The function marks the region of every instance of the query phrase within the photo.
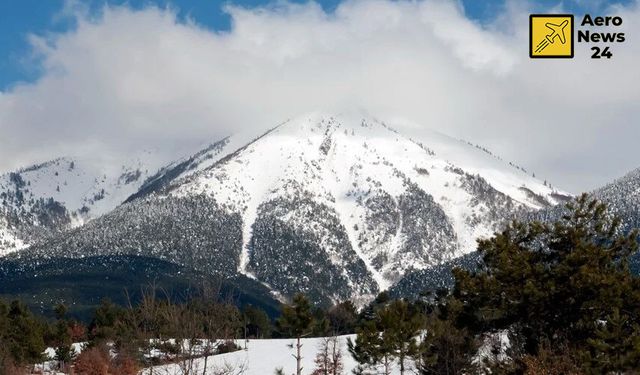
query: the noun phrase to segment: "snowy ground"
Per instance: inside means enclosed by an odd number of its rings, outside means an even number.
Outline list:
[[[263,340],[250,340],[247,344],[247,350],[208,357],[207,374],[220,374],[269,375],[274,374],[276,368],[282,367],[286,375],[294,374],[296,362],[292,356],[293,350],[288,346],[295,341],[291,339],[267,339]],[[311,374],[315,368],[314,359],[324,338],[310,338],[302,340],[303,344],[302,350],[303,360],[303,375]],[[183,375],[184,373],[179,364],[153,367],[153,372],[149,369],[143,370],[139,375]],[[346,338],[354,336],[339,336],[343,356],[344,368],[343,374],[350,374],[352,369],[356,368],[356,363],[347,350]],[[204,359],[196,359],[194,365],[194,373],[203,374]],[[400,374],[397,366],[392,374]],[[244,341],[236,342],[244,348]],[[230,372],[216,372],[227,368]],[[407,374],[412,374],[412,371],[407,371]]]
[[[249,340],[246,344],[247,349],[225,354],[208,357],[206,375],[269,375],[274,374],[276,369],[282,367],[285,375],[295,374],[296,361],[291,355],[295,352],[289,346],[296,341],[292,339],[265,339],[261,340]],[[475,358],[475,363],[481,363],[486,359],[494,359],[503,360],[507,359],[506,352],[509,346],[509,340],[506,331],[485,338],[484,342]],[[166,365],[143,369],[138,375],[171,375],[204,374],[204,358],[198,358],[193,360],[191,371],[185,373],[186,362]],[[302,339],[303,375],[310,375],[315,368],[314,359],[325,338]],[[349,375],[357,365],[347,350],[347,338],[355,339],[355,335],[347,335],[337,337],[340,343],[344,367],[342,374]],[[35,365],[35,370],[44,375],[64,375],[54,370],[56,362],[51,359],[56,355],[53,348],[49,348],[44,352],[51,360]],[[418,374],[412,363],[406,363],[406,375]],[[80,353],[84,347],[85,343],[76,343],[72,345],[76,353]],[[400,374],[398,364],[394,363],[392,370],[393,375]],[[245,340],[237,340],[236,344],[244,348]],[[496,358],[494,352],[496,344],[499,349],[499,353]]]

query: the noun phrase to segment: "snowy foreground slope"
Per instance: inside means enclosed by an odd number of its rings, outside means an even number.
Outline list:
[[[296,365],[295,359],[291,355],[295,352],[288,345],[295,343],[295,339],[253,339],[246,342],[242,340],[236,340],[236,344],[244,349],[235,352],[211,356],[207,360],[207,374],[214,374],[223,373],[227,375],[273,375],[276,369],[281,367],[286,375],[295,374]],[[303,374],[311,374],[315,368],[314,359],[326,338],[302,338]],[[138,375],[184,375],[187,362],[157,366],[141,370]],[[347,338],[355,339],[355,335],[346,335],[338,337],[344,367],[341,374],[350,374],[357,364],[349,353],[347,347]],[[59,374],[53,369],[55,365],[55,352],[53,348],[48,348],[44,353],[51,361],[46,361],[44,367],[45,374]],[[198,358],[193,360],[192,369],[192,374],[203,374],[205,358]],[[82,352],[84,344],[73,344],[76,353]],[[413,364],[409,360],[406,364],[409,373],[414,369]],[[392,374],[399,374],[398,364],[394,363]],[[42,363],[35,367],[43,370]],[[224,369],[228,372],[216,372]]]
[[[266,339],[262,340],[250,340],[247,345],[247,350],[208,357],[207,373],[216,374],[215,370],[227,368],[246,369],[243,375],[272,375],[276,368],[282,367],[285,374],[294,374],[296,369],[296,362],[292,356],[293,350],[287,347],[295,341],[291,339]],[[303,374],[311,374],[315,368],[314,359],[325,338],[302,338]],[[350,374],[357,364],[348,352],[346,341],[348,336],[339,336],[344,365],[343,374]],[[181,366],[175,364],[171,365],[153,367],[153,374],[162,375],[182,375]],[[201,374],[204,367],[204,359],[198,359],[195,363],[196,373]],[[140,372],[141,375],[151,375],[150,369],[146,369]],[[393,374],[399,374],[399,369],[395,366]],[[238,345],[244,346],[244,341],[238,341]],[[234,374],[239,372],[228,372]]]
[[[517,215],[561,203],[569,197],[481,148],[437,133],[425,131],[419,140],[403,136],[390,124],[362,116],[335,116],[323,114],[310,114],[281,124],[267,131],[228,137],[153,173],[151,168],[136,167],[133,171],[143,171],[135,182],[121,188],[104,189],[111,197],[111,210],[94,202],[87,213],[96,213],[89,222],[83,217],[83,207],[92,201],[79,194],[75,202],[68,196],[54,196],[54,202],[63,202],[70,222],[87,223],[76,229],[34,244],[17,235],[14,247],[32,245],[7,259],[21,259],[27,267],[36,259],[40,265],[48,259],[130,255],[158,258],[206,273],[231,276],[240,273],[258,280],[279,295],[289,296],[297,292],[305,292],[315,301],[325,302],[347,299],[366,300],[400,280],[408,272],[426,269],[473,251],[476,238],[490,235],[507,220]],[[11,191],[10,175],[3,191]],[[93,192],[98,188],[92,186],[77,190]],[[30,176],[20,172],[22,180]]]

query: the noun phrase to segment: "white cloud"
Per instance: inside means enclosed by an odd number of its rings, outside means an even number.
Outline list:
[[[137,12],[126,7],[108,7],[97,17],[69,6],[65,13],[74,12],[79,27],[73,31],[45,39],[33,37],[33,48],[42,58],[45,73],[38,82],[14,87],[0,96],[0,171],[65,154],[95,152],[110,156],[127,154],[141,148],[158,148],[167,159],[228,133],[249,128],[265,128],[304,112],[316,110],[338,111],[363,109],[382,117],[402,117],[452,135],[486,145],[505,158],[526,166],[556,185],[574,191],[595,187],[640,165],[634,141],[640,138],[640,127],[635,123],[640,113],[640,79],[636,68],[639,56],[640,11],[636,5],[614,10],[623,16],[627,42],[612,46],[614,57],[610,60],[590,60],[588,48],[578,45],[575,60],[529,61],[527,51],[528,12],[522,6],[511,3],[493,24],[479,25],[467,19],[458,3],[445,1],[355,1],[344,2],[330,15],[315,3],[296,5],[282,2],[259,8],[226,7],[234,25],[229,32],[214,32],[189,22],[178,21],[173,11],[149,8]],[[407,132],[419,137],[420,128],[407,128]]]

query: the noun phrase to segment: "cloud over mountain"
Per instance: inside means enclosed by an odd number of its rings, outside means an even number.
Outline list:
[[[636,67],[639,56],[640,10],[636,4],[611,9],[611,13],[623,16],[627,42],[613,47],[613,60],[590,60],[588,46],[577,44],[575,60],[531,61],[527,55],[528,9],[513,2],[492,23],[481,25],[468,19],[457,2],[419,1],[345,1],[329,14],[315,3],[297,4],[282,2],[258,8],[226,7],[233,23],[229,32],[217,32],[178,18],[172,9],[105,7],[98,15],[72,11],[78,27],[67,33],[32,37],[33,49],[43,67],[43,76],[34,84],[22,84],[0,93],[0,171],[60,155],[92,153],[115,159],[143,148],[157,148],[167,160],[220,136],[257,127],[267,128],[295,115],[317,109],[338,112],[358,109],[382,118],[405,119],[406,132],[419,139],[422,129],[409,124],[418,122],[452,135],[482,143],[508,159],[517,161],[564,188],[575,191],[591,188],[638,165],[634,142],[640,135],[640,128],[633,123],[639,114],[640,87]]]

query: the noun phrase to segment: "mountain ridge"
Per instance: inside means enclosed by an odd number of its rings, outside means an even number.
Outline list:
[[[473,251],[476,237],[491,235],[505,219],[519,213],[559,203],[568,197],[517,168],[504,162],[485,149],[433,132],[420,141],[406,137],[385,122],[354,115],[337,116],[315,113],[287,121],[257,136],[226,137],[191,155],[138,178],[138,190],[122,199],[123,204],[77,228],[54,236],[10,257],[44,261],[48,258],[121,255],[152,256],[203,272],[226,275],[243,274],[269,286],[274,293],[286,296],[300,290],[325,301],[355,297],[363,301],[394,284],[410,271],[429,268]]]

